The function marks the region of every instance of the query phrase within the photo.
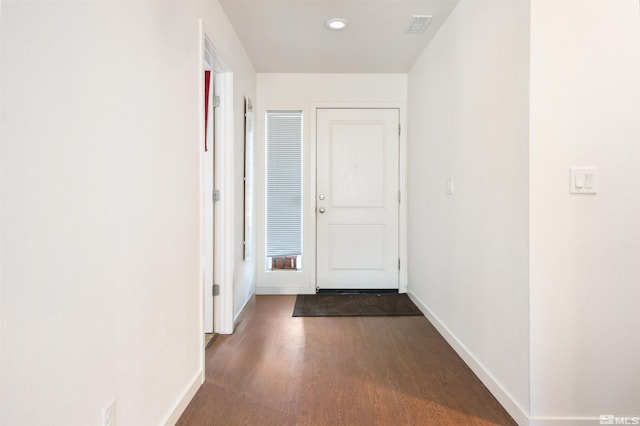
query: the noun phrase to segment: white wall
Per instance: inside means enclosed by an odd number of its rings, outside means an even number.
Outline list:
[[[315,251],[314,225],[315,219],[315,202],[310,194],[315,194],[315,156],[314,152],[315,107],[322,106],[348,107],[353,106],[399,107],[401,111],[401,122],[405,120],[407,93],[407,74],[297,74],[257,73],[258,106],[256,119],[257,129],[255,144],[257,209],[257,274],[256,291],[263,294],[280,293],[288,294],[315,293],[315,271],[314,267]],[[304,185],[305,203],[304,212],[303,259],[304,269],[300,272],[283,271],[265,272],[264,215],[265,113],[269,110],[303,110],[303,127]]]
[[[214,42],[234,67],[236,97],[255,96],[255,79],[252,67],[217,2],[2,2],[2,99],[1,334],[0,424],[100,425],[101,408],[116,398],[118,425],[162,424],[175,418],[176,411],[200,383],[202,345],[200,309],[199,157],[198,18],[203,14],[216,36]],[[251,283],[250,274],[238,274],[237,290],[243,297]],[[241,143],[242,105],[236,105],[236,138]]]
[[[577,2],[532,0],[531,17],[530,227],[531,241],[531,412],[536,424],[596,423],[600,414],[614,414],[620,416],[640,416],[640,322],[638,316],[638,302],[640,298],[640,112],[640,16],[638,0],[599,1],[587,0]],[[582,165],[599,167],[599,189],[597,195],[569,195],[569,167]]]
[[[408,149],[409,219],[409,294],[420,304],[427,315],[517,421],[527,418],[529,395],[528,262],[528,130],[529,8],[527,2],[461,0],[437,35],[413,66],[409,74],[409,145]],[[454,195],[447,195],[447,180],[454,178]]]
[[[550,1],[512,2],[463,0],[409,73],[409,236],[409,290],[442,332],[520,424],[541,425],[577,425],[597,423],[600,414],[638,417],[640,396],[640,324],[637,320],[637,302],[640,298],[640,186],[636,170],[640,162],[640,13],[637,1]],[[596,166],[600,169],[598,195],[569,195],[569,167]],[[446,196],[446,180],[455,177],[455,195]]]

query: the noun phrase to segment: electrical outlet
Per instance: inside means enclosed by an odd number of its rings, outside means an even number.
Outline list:
[[[106,406],[103,410],[102,415],[102,426],[115,426],[116,424],[115,417],[116,401],[114,400]]]
[[[453,195],[454,193],[454,181],[453,177],[452,177],[447,180],[447,194],[449,195]]]

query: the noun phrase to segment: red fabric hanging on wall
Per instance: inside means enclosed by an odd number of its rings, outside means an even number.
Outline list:
[[[205,70],[205,89],[204,112],[205,116],[204,149],[206,153],[208,149],[207,147],[208,113],[209,98],[210,84],[210,76],[211,72],[209,70]]]

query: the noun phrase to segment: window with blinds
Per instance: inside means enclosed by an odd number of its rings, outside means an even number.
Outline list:
[[[301,270],[302,251],[302,111],[268,111],[266,115],[267,154],[266,169],[266,246],[267,270]]]

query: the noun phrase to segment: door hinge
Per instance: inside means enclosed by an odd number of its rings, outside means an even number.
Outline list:
[[[401,124],[398,124],[398,135],[401,135]]]
[[[217,202],[220,201],[221,197],[220,190],[213,190],[212,194],[212,198],[213,202]]]
[[[401,261],[399,257],[398,259],[398,268],[399,272],[401,268]]]
[[[398,191],[398,203],[401,203],[401,191]]]
[[[213,108],[217,108],[220,107],[220,96],[217,96],[217,95],[213,97]]]
[[[218,296],[220,293],[220,285],[218,284],[213,284],[212,287],[212,296]]]

